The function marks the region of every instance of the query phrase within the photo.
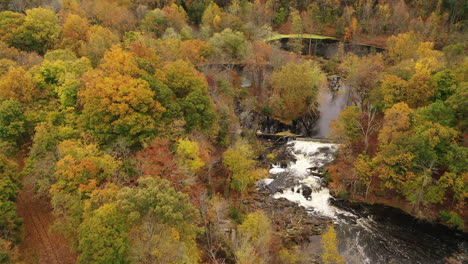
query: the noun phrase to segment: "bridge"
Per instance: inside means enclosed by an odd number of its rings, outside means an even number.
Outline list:
[[[264,133],[260,131],[256,131],[256,135],[258,138],[277,142],[294,140],[301,141],[311,141],[323,143],[335,143],[332,139],[328,138],[318,137],[307,137],[300,135],[298,135],[288,132],[277,133],[277,134]]]

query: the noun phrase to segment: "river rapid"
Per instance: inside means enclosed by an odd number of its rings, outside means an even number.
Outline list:
[[[289,163],[283,166],[273,165],[270,171],[270,177],[259,182],[260,187],[269,190],[276,199],[284,198],[301,206],[315,217],[321,217],[330,219],[335,223],[339,242],[338,249],[345,258],[347,263],[392,264],[407,264],[468,263],[468,239],[466,234],[452,230],[444,226],[432,224],[423,221],[419,221],[401,211],[389,207],[374,205],[354,204],[343,201],[336,201],[330,194],[329,190],[322,181],[321,172],[332,161],[339,150],[339,145],[310,141],[291,141],[286,143],[285,150],[292,157]],[[451,259],[459,262],[448,262]]]

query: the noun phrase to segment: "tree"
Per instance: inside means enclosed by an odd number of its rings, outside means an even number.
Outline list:
[[[7,241],[15,243],[19,241],[22,221],[23,220],[16,215],[16,199],[19,188],[19,181],[17,173],[17,164],[2,154],[0,154],[0,240]],[[2,258],[2,252],[0,255],[0,261]]]
[[[264,42],[258,41],[254,41],[252,45],[251,55],[249,57],[247,68],[250,72],[252,77],[252,81],[255,88],[254,94],[259,96],[261,102],[267,95],[265,89],[265,83],[268,71],[267,72],[267,68],[270,62],[270,58],[273,52],[272,47],[268,44]]]
[[[181,105],[184,113],[184,117],[186,124],[185,126],[187,131],[194,129],[208,130],[212,125],[216,119],[215,111],[213,111],[212,104],[210,97],[206,94],[200,91],[193,91],[182,101]]]
[[[198,145],[196,141],[191,141],[187,139],[179,139],[177,144],[176,155],[178,166],[181,169],[190,174],[192,174],[205,165],[201,159],[199,155],[200,155],[200,150]]]
[[[332,136],[345,143],[349,145],[356,141],[360,140],[361,136],[359,124],[359,119],[362,114],[360,107],[356,106],[346,106],[343,110],[338,116],[336,120],[333,120],[332,125],[331,123]]]
[[[35,77],[37,84],[41,89],[58,98],[63,107],[75,107],[78,91],[82,86],[80,78],[84,72],[86,72],[91,69],[91,62],[85,57],[78,59],[74,53],[68,50],[54,50],[45,54],[44,59],[40,66],[36,68]]]
[[[157,37],[161,37],[164,32],[166,29],[168,23],[164,12],[160,9],[154,9],[154,10],[147,12],[144,18],[141,22],[140,28],[145,32],[152,33]]]
[[[371,105],[367,105],[364,110],[357,106],[346,106],[336,119],[331,123],[332,131],[332,136],[343,142],[349,146],[359,142],[364,142],[364,151],[368,151],[370,137],[377,132],[380,126],[376,116],[376,109]]]
[[[187,14],[182,6],[179,6],[175,4],[173,4],[169,6],[166,6],[162,9],[166,17],[168,26],[173,28],[180,32],[187,24],[188,18]]]
[[[138,67],[131,54],[116,47],[106,53],[102,62],[98,69],[88,73],[83,77],[85,86],[84,90],[80,91],[79,96],[83,109],[83,113],[81,117],[81,123],[84,128],[94,134],[103,144],[108,144],[120,137],[128,141],[131,145],[140,144],[144,141],[151,138],[155,135],[161,115],[165,110],[155,98],[155,93],[150,89],[150,85],[146,81],[132,77],[138,75],[141,71]]]
[[[323,262],[328,264],[329,263],[337,263],[335,264],[345,263],[345,259],[340,255],[338,251],[337,244],[336,232],[333,224],[329,224],[328,229],[326,233],[322,235],[322,239],[321,242],[323,250],[322,257]]]
[[[220,27],[221,23],[221,19],[226,15],[222,10],[216,3],[212,2],[206,7],[206,8],[203,13],[203,15],[201,19],[202,23],[203,26],[207,27],[216,32],[219,32],[222,28]]]
[[[161,98],[164,106],[168,106],[171,111],[171,118],[178,117],[182,112],[185,122],[185,128],[188,132],[194,129],[206,130],[210,128],[214,122],[216,117],[212,107],[211,99],[208,94],[207,82],[202,74],[196,70],[189,64],[180,60],[175,62],[167,64],[157,77],[171,90],[167,90],[165,86],[157,82],[153,81],[153,87],[161,91],[164,98]]]
[[[196,24],[200,24],[203,15],[205,10],[210,3],[212,1],[204,0],[191,0],[187,5],[187,12],[190,19],[192,23]]]
[[[272,85],[273,93],[270,99],[270,104],[274,114],[272,115],[289,124],[294,120],[301,117],[313,114],[316,109],[316,103],[319,87],[325,84],[325,76],[320,69],[319,66],[308,61],[305,61],[301,63],[289,63],[284,66],[278,71],[273,72],[271,81]]]
[[[93,64],[93,65],[97,65],[99,61],[103,56],[106,51],[107,50],[119,41],[118,37],[108,29],[104,27],[97,25],[93,25],[88,31],[86,39],[86,43],[83,44],[80,49],[80,54],[89,58]]]
[[[66,17],[63,27],[62,36],[62,40],[60,46],[63,48],[69,48],[76,53],[78,53],[82,45],[83,46],[87,39],[86,37],[90,26],[89,21],[86,19],[74,14],[71,14]]]
[[[126,218],[120,211],[116,203],[110,203],[104,205],[87,216],[80,225],[78,231],[78,237],[79,241],[78,250],[80,254],[78,258],[78,263],[128,263],[127,257],[127,253],[129,246],[127,231],[127,225]]]
[[[140,263],[199,263],[199,258],[196,241],[196,236],[199,230],[196,225],[199,220],[199,213],[190,202],[188,196],[175,190],[168,181],[157,178],[153,178],[147,177],[138,179],[139,186],[134,188],[122,188],[120,195],[119,205],[123,213],[138,224],[134,232],[132,244],[129,254],[132,259]],[[143,231],[142,234],[136,235],[137,231]]]
[[[261,211],[256,211],[247,215],[242,224],[238,226],[238,235],[237,242],[234,253],[237,261],[236,263],[242,264],[253,263],[268,263],[270,255],[269,252],[269,246],[271,245],[273,234],[271,221],[265,213]]]
[[[10,11],[2,11],[4,12],[0,12],[0,40],[5,42],[11,45],[14,44],[15,35],[17,28],[21,26],[24,22],[24,18],[25,18],[24,14],[12,12]]]
[[[101,24],[105,27],[109,28],[122,34],[125,32],[135,29],[137,22],[134,13],[130,9],[130,3],[122,1],[100,0],[95,1],[85,1],[81,5],[92,22]],[[109,12],[110,9],[113,12]]]
[[[394,105],[389,109],[385,111],[383,126],[379,134],[379,142],[383,144],[387,144],[394,139],[399,137],[410,129],[411,123],[411,114],[413,110],[409,108],[407,104],[403,103],[399,103]]]
[[[390,37],[387,41],[388,53],[389,57],[395,64],[405,60],[413,58],[416,56],[416,52],[419,44],[419,41],[417,37],[413,32],[408,32],[410,33],[405,33]]]
[[[373,181],[376,177],[375,172],[375,161],[371,160],[369,156],[360,154],[355,162],[354,173],[356,173],[359,179],[365,186],[365,197],[367,198],[369,192],[372,186]]]
[[[423,118],[425,120],[440,124],[447,127],[454,127],[455,125],[456,119],[454,110],[445,103],[440,101],[437,101],[428,106],[417,109],[417,113],[419,117]]]
[[[85,201],[90,198],[91,194],[97,189],[106,181],[122,182],[118,177],[118,170],[122,163],[109,155],[101,152],[96,144],[85,144],[79,140],[65,140],[58,145],[57,150],[57,155],[59,159],[55,164],[51,186],[48,190],[49,194],[56,218],[56,227],[67,237],[74,240],[79,232],[78,228],[83,220],[83,213],[85,210]]]
[[[380,87],[378,89],[379,98],[378,99],[379,102],[383,107],[385,109],[392,107],[395,103],[405,102],[407,97],[409,83],[405,80],[395,75],[389,74],[384,74],[381,79]]]
[[[15,67],[13,66],[9,68],[7,73],[0,77],[0,100],[11,99],[19,101],[23,103],[31,103],[35,99],[42,96],[36,87],[34,79],[32,75],[21,67]]]
[[[260,179],[267,173],[263,170],[254,168],[255,164],[254,155],[253,151],[251,147],[247,142],[239,141],[232,147],[227,150],[223,153],[223,164],[232,172],[231,179],[231,188],[235,190],[240,191],[242,196],[246,192],[248,187],[252,186],[255,182],[255,181]]]
[[[224,30],[220,33],[216,33],[210,38],[208,42],[214,47],[215,52],[215,57],[221,60],[226,63],[232,61],[236,62],[244,60],[247,54],[248,50],[248,42],[246,38],[242,32],[237,31],[233,31],[229,28]]]
[[[457,86],[457,82],[455,74],[451,73],[453,72],[449,70],[443,70],[433,75],[433,78],[437,88],[437,91],[435,97],[436,100],[440,100],[444,101],[448,99],[450,96],[454,94]]]
[[[61,27],[60,27],[57,15],[51,10],[43,8],[35,8],[33,9],[26,10],[26,16],[23,24],[16,29],[14,42],[15,46],[21,49],[29,51],[35,51],[42,55],[49,49],[53,48],[61,32]]]
[[[3,101],[0,101],[0,140],[13,143],[15,145],[19,145],[22,141],[25,135],[26,131],[26,119],[24,115],[24,110],[22,104],[15,100],[7,100]]]
[[[376,83],[384,69],[384,64],[382,54],[377,54],[375,55],[369,55],[361,57],[354,55],[347,55],[343,60],[340,66],[340,70],[344,73],[346,81],[352,92],[352,98],[356,103],[364,109],[369,102],[369,98],[373,90],[376,86]]]

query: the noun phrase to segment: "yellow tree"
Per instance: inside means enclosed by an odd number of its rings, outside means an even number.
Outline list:
[[[262,169],[255,169],[254,153],[251,147],[247,142],[239,141],[235,145],[224,152],[223,157],[223,164],[232,172],[231,179],[231,188],[235,190],[240,191],[242,195],[247,191],[248,187],[253,185],[255,181],[261,178],[266,175],[266,171]]]
[[[337,246],[338,241],[337,240],[336,236],[336,232],[333,224],[330,224],[326,233],[322,235],[322,239],[321,242],[323,251],[322,255],[322,259],[324,263],[328,264],[330,263],[339,264],[343,264],[346,262],[345,261],[344,257],[339,254]]]
[[[273,236],[273,230],[271,222],[267,215],[262,211],[256,211],[247,215],[246,219],[243,222],[238,228],[238,236],[234,254],[238,264],[262,263],[269,263],[269,248],[271,244]]]
[[[200,156],[200,150],[197,142],[186,139],[179,139],[177,143],[176,157],[177,159],[178,167],[188,173],[191,174],[195,173],[199,169],[205,165]]]
[[[11,66],[5,75],[0,77],[0,100],[10,99],[14,99],[24,103],[30,103],[34,99],[41,95],[35,85],[34,79],[30,73],[26,71],[21,67],[15,67]]]
[[[69,14],[66,18],[63,26],[61,48],[69,48],[77,53],[86,40],[87,31],[89,30],[90,26],[89,21],[86,19],[74,14]]]
[[[116,73],[105,76],[102,71],[98,70],[88,74],[84,77],[85,87],[79,94],[79,98],[82,104],[83,110],[81,121],[84,128],[92,133],[103,143],[110,143],[119,137],[123,137],[132,144],[140,143],[154,135],[158,128],[157,121],[164,110],[159,103],[154,98],[154,92],[150,90],[148,83],[140,79],[136,79],[129,76]]]

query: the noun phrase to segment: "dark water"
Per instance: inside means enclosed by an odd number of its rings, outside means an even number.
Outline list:
[[[334,204],[342,210],[353,213],[356,217],[339,215],[336,227],[338,238],[340,242],[339,247],[340,252],[346,257],[347,263],[378,263],[419,264],[458,263],[468,263],[468,235],[441,225],[428,223],[414,218],[397,209],[380,205],[367,205],[339,202]]]

